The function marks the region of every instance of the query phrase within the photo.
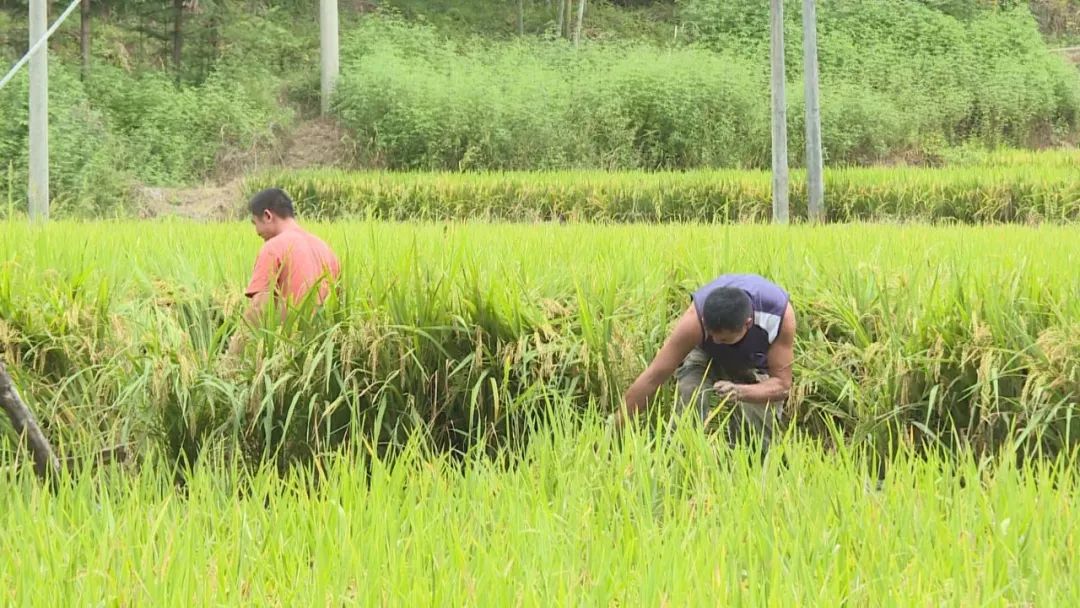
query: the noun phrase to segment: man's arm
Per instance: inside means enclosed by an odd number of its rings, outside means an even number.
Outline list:
[[[251,325],[257,325],[261,320],[268,302],[271,296],[271,291],[261,291],[250,296],[250,302],[249,307],[244,316],[245,320]]]
[[[702,332],[696,311],[692,304],[678,321],[673,331],[651,363],[629,388],[624,397],[627,416],[634,416],[656,392],[659,387],[670,377],[694,347],[701,342]]]
[[[250,298],[250,303],[244,317],[248,324],[255,325],[260,322],[276,286],[278,272],[280,267],[278,255],[267,243],[260,251],[256,260],[251,279],[245,291],[245,295]]]
[[[756,384],[734,384],[732,390],[737,399],[744,402],[757,404],[780,403],[786,399],[790,391],[793,381],[794,343],[796,321],[793,307],[789,304],[782,319],[780,333],[769,349],[767,359],[769,379]]]

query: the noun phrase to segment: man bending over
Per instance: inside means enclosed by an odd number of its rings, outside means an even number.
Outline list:
[[[675,375],[678,385],[679,413],[689,407],[705,420],[711,419],[714,408],[722,403],[735,403],[727,428],[729,441],[736,441],[740,433],[748,431],[757,437],[767,449],[792,384],[796,319],[788,294],[777,285],[757,275],[729,274],[718,277],[691,295],[692,301],[651,363],[629,388],[624,397],[627,415],[635,415],[667,379]]]

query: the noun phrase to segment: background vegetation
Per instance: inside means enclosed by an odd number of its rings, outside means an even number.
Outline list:
[[[341,167],[458,170],[762,168],[769,163],[765,7],[753,1],[588,2],[578,36],[576,1],[559,21],[561,2],[473,0],[449,3],[389,0],[343,4],[343,72],[334,112],[353,151],[334,162]],[[85,36],[77,12],[52,41],[51,107],[54,193],[60,214],[95,216],[133,211],[139,202],[132,192],[139,185],[180,186],[233,176],[279,163],[299,125],[316,113],[318,85],[315,6],[308,2],[129,1],[90,5]],[[1080,79],[1061,54],[1048,52],[1046,39],[1065,45],[1076,30],[1076,2],[1060,0],[1021,2],[898,0],[871,3],[834,0],[821,3],[820,18],[825,148],[829,165],[892,163],[941,164],[954,147],[1034,147],[1075,142],[1080,114]],[[21,195],[26,169],[26,87],[25,75],[0,93],[0,163],[9,191]],[[792,162],[802,156],[799,3],[789,2],[787,31]],[[12,62],[26,49],[25,2],[6,0],[0,4],[0,56]],[[308,144],[332,146],[342,142],[317,140]]]

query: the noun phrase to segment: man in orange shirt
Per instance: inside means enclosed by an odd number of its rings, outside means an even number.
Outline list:
[[[288,308],[302,302],[313,288],[318,288],[317,301],[321,305],[329,294],[332,282],[340,277],[340,262],[327,244],[317,237],[302,229],[296,220],[293,202],[282,189],[270,188],[255,194],[250,201],[249,208],[256,231],[265,242],[257,257],[251,279],[244,293],[251,300],[246,319],[253,324],[258,321],[272,298],[283,319]]]

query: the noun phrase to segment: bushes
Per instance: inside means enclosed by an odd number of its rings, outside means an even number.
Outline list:
[[[768,166],[768,4],[754,1],[689,0],[682,15],[699,42],[709,49],[604,43],[575,50],[560,42],[518,41],[503,43],[443,40],[433,29],[380,18],[367,19],[345,39],[343,76],[336,102],[342,120],[358,132],[371,160],[384,167],[439,170],[589,168],[632,169]],[[1075,133],[1080,117],[1080,85],[1072,68],[1048,52],[1026,8],[986,10],[966,3],[923,3],[910,0],[888,0],[884,2],[823,3],[820,16],[824,147],[832,165],[872,163],[909,155],[937,155],[945,147],[966,143],[1024,146],[1056,142]],[[796,163],[803,156],[800,3],[789,0],[787,46],[790,83],[791,151]]]
[[[152,72],[133,77],[116,69],[101,68],[91,80],[90,87],[97,102],[111,118],[116,130],[128,144],[124,153],[138,178],[150,183],[177,184],[207,177],[215,170],[215,163],[228,150],[249,150],[267,146],[273,142],[276,130],[290,115],[278,108],[258,103],[259,98],[248,92],[250,87],[214,74],[204,85],[176,87],[164,74]]]
[[[425,169],[546,169],[571,167],[654,168],[761,163],[766,152],[760,136],[767,132],[764,80],[747,68],[744,61],[691,49],[668,51],[639,46],[598,47],[576,52],[564,45],[520,42],[489,48],[438,40],[431,30],[370,21],[346,40],[343,74],[336,99],[337,110],[344,123],[358,132],[371,161],[392,168]]]
[[[291,118],[287,111],[260,103],[244,87],[215,76],[203,85],[178,88],[164,75],[150,72],[138,77],[107,66],[100,66],[85,86],[72,71],[61,65],[52,65],[50,72],[50,174],[53,202],[51,208],[56,216],[98,217],[132,212],[129,191],[135,181],[159,184],[180,184],[209,177],[226,156],[246,155],[248,161],[273,144],[278,129]],[[24,73],[0,93],[0,158],[5,159],[2,169],[6,184],[10,164],[12,171],[12,198],[23,209],[28,166],[28,116],[27,79]]]
[[[579,75],[578,80],[587,84],[582,96],[589,101],[588,107],[608,107],[620,123],[633,130],[634,167],[652,169],[661,168],[758,166],[764,163],[769,148],[765,145],[769,128],[764,101],[765,82],[742,62],[730,57],[719,56],[691,49],[667,52],[639,48],[626,51],[625,56],[597,66],[595,73]],[[600,119],[588,115],[584,120],[592,122]]]
[[[271,151],[282,128],[289,124],[293,113],[278,100],[282,87],[282,64],[300,62],[305,53],[304,43],[287,37],[288,32],[270,20],[240,17],[237,24],[224,27],[224,34],[234,39],[222,49],[222,57],[211,66],[204,81],[177,86],[173,74],[142,64],[130,70],[126,50],[95,59],[89,78],[84,82],[78,77],[78,59],[66,57],[62,48],[50,60],[50,153],[53,211],[56,216],[97,217],[132,211],[130,189],[135,182],[172,186],[206,179],[225,165],[228,170],[256,164],[261,155]],[[13,174],[11,196],[24,209],[27,162],[27,77],[25,71],[0,92],[0,170],[6,179],[10,165]],[[128,34],[104,21],[97,31],[97,45],[124,50]],[[260,37],[284,41],[273,45]]]
[[[91,216],[114,213],[122,209],[129,179],[122,163],[117,162],[114,155],[125,148],[110,128],[108,118],[92,105],[86,92],[77,76],[63,65],[50,65],[49,101],[50,184],[54,201],[52,207],[56,215],[74,215]],[[9,190],[14,204],[24,209],[28,176],[28,79],[25,71],[0,92],[0,168],[5,178],[5,191]],[[0,215],[8,213],[5,204]],[[12,184],[6,183],[10,175]]]
[[[932,152],[941,145],[971,141],[1018,146],[1045,143],[1077,129],[1080,89],[1074,69],[1048,52],[1027,7],[990,9],[976,2],[917,2],[909,0],[888,0],[881,2],[824,2],[818,12],[824,137],[837,130],[846,134],[824,146],[831,162],[870,162],[911,148]],[[702,42],[720,52],[739,53],[766,69],[768,38],[768,5],[750,0],[687,0],[683,15]],[[801,74],[801,4],[791,0],[786,3],[788,71],[798,79]],[[801,154],[801,133],[795,129],[793,150]],[[801,103],[789,108],[793,116],[802,113]]]
[[[460,37],[450,42],[434,29],[381,16],[363,16],[343,31],[343,75],[334,104],[342,121],[356,132],[363,164],[380,168],[438,170],[494,170],[768,168],[770,159],[766,5],[755,0],[688,0],[681,4],[685,24],[701,46],[662,47],[659,43],[593,42],[576,49],[565,43],[525,37],[499,42]],[[123,16],[95,21],[95,65],[85,85],[75,78],[73,46],[60,48],[53,63],[54,196],[58,214],[100,215],[120,211],[133,180],[173,186],[261,164],[293,117],[283,98],[309,109],[317,103],[316,32],[313,16],[266,7],[256,13],[220,5],[199,18],[214,26],[214,49],[191,50],[179,89],[149,51],[131,59]],[[1026,9],[986,9],[981,2],[885,0],[881,2],[824,2],[820,11],[824,147],[830,166],[910,159],[937,159],[954,145],[1039,145],[1075,137],[1080,115],[1080,83],[1073,68],[1048,54]],[[25,184],[25,87],[1,91],[0,172],[12,166],[13,183]],[[789,0],[790,152],[797,165],[803,153],[799,3]],[[461,7],[478,19],[514,13],[513,7]]]

